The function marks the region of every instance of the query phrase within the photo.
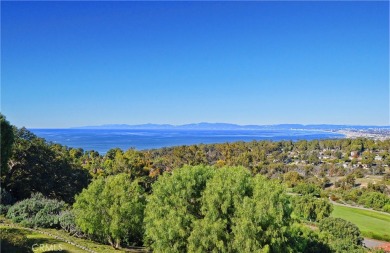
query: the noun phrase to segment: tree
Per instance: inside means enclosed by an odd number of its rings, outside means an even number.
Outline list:
[[[378,192],[364,192],[360,198],[359,197],[358,203],[370,208],[379,209],[379,210],[383,208],[386,204],[390,204],[390,197],[385,194]]]
[[[318,221],[330,215],[333,209],[332,205],[327,199],[319,198],[314,197],[310,195],[299,196],[295,197],[293,202],[294,212],[297,216],[306,220],[311,221]]]
[[[324,253],[331,253],[332,251],[329,244],[318,231],[312,229],[303,224],[299,223],[294,223],[289,227],[288,232],[289,243],[287,243],[293,247],[293,250],[289,252],[296,252],[315,253],[319,252]]]
[[[286,231],[291,224],[291,210],[289,206],[289,199],[285,193],[285,189],[277,181],[269,180],[260,175],[256,175],[253,181],[253,195],[249,197],[244,197],[242,205],[237,206],[236,212],[233,219],[232,233],[234,234],[232,245],[235,252],[259,252],[269,250],[272,252],[285,252],[289,251],[290,246],[287,242],[288,240]]]
[[[328,232],[335,240],[342,238],[348,242],[349,244],[358,245],[362,245],[363,241],[363,237],[361,235],[359,228],[354,224],[350,222],[343,219],[339,218],[328,217],[320,221],[319,226],[320,231],[323,232]]]
[[[45,196],[51,198],[57,198],[69,202],[73,202],[75,195],[88,185],[90,177],[87,171],[73,164],[66,148],[57,144],[49,144],[43,139],[36,136],[25,128],[15,129],[15,141],[13,147],[13,151],[9,161],[10,166],[8,171],[5,171],[4,188],[12,194],[17,200],[21,200],[30,197],[32,193],[40,192]]]
[[[116,175],[97,179],[91,183],[87,189],[83,190],[81,194],[76,197],[76,201],[73,206],[74,210],[76,225],[85,233],[102,242],[107,242],[115,248],[119,248],[122,243],[129,244],[140,244],[143,232],[143,215],[145,204],[144,190],[139,186],[138,181],[131,181],[130,175],[124,174]]]
[[[319,196],[321,192],[321,188],[318,186],[312,183],[301,183],[294,187],[293,190],[294,192],[299,194],[306,195],[310,195]]]
[[[3,175],[7,175],[6,174],[8,170],[8,161],[11,155],[13,143],[14,143],[14,138],[13,129],[10,123],[6,120],[5,116],[0,113],[0,124],[1,122],[0,128],[1,144],[0,148],[1,152],[0,156],[1,160],[1,183],[4,183],[3,179]]]
[[[225,167],[218,170],[212,179],[210,179],[202,196],[202,206],[201,211],[203,218],[195,221],[194,227],[189,239],[188,249],[192,252],[232,252],[234,247],[234,237],[233,228],[235,223],[234,220],[237,209],[243,204],[244,197],[251,196],[252,192],[252,178],[248,171],[242,167]]]
[[[156,252],[187,252],[187,240],[191,233],[196,220],[202,218],[201,209],[201,196],[209,179],[213,177],[215,171],[212,167],[202,166],[194,166],[196,167],[184,166],[186,167],[174,170],[172,174],[168,173],[164,173],[153,185],[152,194],[149,196],[145,212],[145,244],[149,246]]]
[[[283,175],[283,181],[286,183],[287,187],[295,187],[295,186],[303,181],[303,178],[298,172],[294,171],[289,171]]]

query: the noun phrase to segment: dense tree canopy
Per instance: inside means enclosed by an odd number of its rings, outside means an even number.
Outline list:
[[[156,252],[362,252],[360,231],[353,224],[338,219],[328,218],[332,211],[332,206],[326,197],[330,196],[334,200],[340,199],[373,208],[390,212],[390,203],[388,183],[390,176],[385,175],[382,182],[360,187],[358,180],[367,175],[382,173],[390,163],[390,140],[376,141],[365,139],[351,139],[300,141],[261,141],[182,146],[141,151],[130,149],[126,151],[117,148],[110,150],[104,155],[92,150],[86,151],[47,142],[23,128],[12,127],[1,114],[1,139],[2,143],[1,156],[2,176],[0,213],[8,213],[7,217],[28,226],[61,227],[69,233],[82,235],[94,240],[110,244],[115,248],[132,245],[146,245]],[[304,225],[306,221],[319,222],[321,230],[313,230]],[[73,210],[61,200],[72,204],[77,195]],[[286,194],[285,186],[292,188],[291,193]]]
[[[4,172],[4,188],[12,194],[17,200],[28,198],[32,193],[39,192],[48,197],[61,199],[67,202],[72,202],[75,194],[79,193],[82,189],[88,185],[90,176],[87,171],[73,164],[66,148],[62,146],[47,143],[44,139],[39,138],[25,128],[17,129],[15,128],[14,132],[15,138],[12,155],[9,161],[10,166],[8,171]]]
[[[318,198],[311,195],[304,195],[295,197],[293,202],[294,212],[297,216],[303,219],[310,221],[319,221],[324,218],[329,217],[333,209],[332,204],[326,199],[322,198]]]
[[[157,252],[183,252],[187,251],[187,241],[192,231],[195,220],[202,218],[201,207],[201,196],[209,179],[214,175],[214,168],[203,166],[196,166],[194,167],[186,166],[175,170],[172,174],[164,173],[154,184],[152,193],[148,199],[148,203],[145,212],[145,242],[149,245]]]
[[[288,228],[292,223],[289,199],[285,193],[285,189],[276,181],[271,181],[260,175],[253,177],[244,167],[223,167],[215,171],[213,168],[201,166],[179,168],[170,174],[165,173],[154,183],[152,193],[148,199],[145,215],[145,242],[156,252],[255,252],[264,251],[279,252],[293,250],[295,246],[291,242],[288,236]],[[298,236],[295,240],[303,240]]]
[[[249,172],[245,169],[241,167],[223,167],[217,171],[213,178],[209,180],[202,197],[202,206],[201,210],[203,218],[196,221],[193,230],[189,239],[189,250],[192,252],[232,252],[234,248],[235,235],[233,229],[236,224],[235,220],[238,207],[243,204],[243,201],[246,196],[251,196],[253,191],[252,182],[252,178]]]
[[[0,128],[1,144],[0,148],[1,152],[0,156],[1,162],[1,183],[4,183],[4,175],[6,175],[8,170],[8,161],[11,155],[13,142],[14,142],[14,136],[13,129],[10,123],[6,120],[5,116],[0,113]]]
[[[358,227],[352,223],[343,219],[339,218],[328,217],[322,220],[319,224],[319,228],[325,239],[331,247],[332,252],[365,252],[362,246],[363,238],[360,231]]]
[[[143,216],[145,205],[145,196],[144,189],[139,185],[138,181],[132,181],[130,175],[122,173],[114,176],[110,176],[106,178],[100,178],[91,183],[87,189],[83,190],[81,194],[76,197],[76,201],[73,206],[76,219],[76,224],[80,227],[82,231],[101,241],[109,243],[117,249],[122,244],[130,245],[138,244],[142,241],[143,229]]]

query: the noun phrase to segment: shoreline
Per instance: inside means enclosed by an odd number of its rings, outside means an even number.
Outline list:
[[[379,140],[381,141],[390,139],[390,130],[383,130],[379,131],[373,130],[337,130],[336,133],[342,134],[346,137],[343,138],[357,139],[355,138],[366,138],[370,139]]]

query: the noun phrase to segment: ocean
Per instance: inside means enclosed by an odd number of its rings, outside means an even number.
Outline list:
[[[44,138],[48,141],[64,145],[75,148],[81,148],[85,150],[97,150],[100,154],[104,154],[109,150],[113,148],[120,148],[124,150],[131,148],[139,150],[151,149],[183,145],[202,144],[221,143],[241,141],[266,140],[280,141],[281,140],[290,140],[294,141],[301,140],[326,139],[342,138],[345,135],[330,132],[299,130],[154,130],[102,129],[28,129],[38,136]]]

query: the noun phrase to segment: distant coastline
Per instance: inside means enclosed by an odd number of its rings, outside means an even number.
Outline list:
[[[181,125],[163,124],[154,124],[150,123],[146,124],[131,125],[127,124],[104,124],[106,125],[89,126],[73,127],[70,129],[110,129],[108,130],[120,129],[137,130],[135,129],[145,130],[149,130],[153,129],[160,130],[304,130],[327,131],[341,131],[339,130],[357,131],[361,130],[368,131],[386,131],[384,130],[390,131],[390,126],[361,125],[343,125],[321,124],[284,124],[262,125],[242,125],[227,123],[212,123],[203,122],[199,123],[194,123]]]
[[[237,130],[217,130],[195,129],[29,129],[35,134],[51,142],[57,143],[75,148],[82,148],[85,150],[95,150],[102,154],[113,148],[120,148],[124,150],[131,148],[135,148],[139,150],[153,149],[167,147],[187,145],[210,144],[232,142],[243,141],[247,142],[254,141],[276,141],[289,140],[294,141],[303,140],[326,139],[337,139],[344,138],[344,135],[335,132],[319,130],[319,131],[309,129],[307,130],[274,129],[252,130],[245,129]]]
[[[134,125],[109,125],[82,127],[63,129],[29,129],[34,133],[52,142],[62,144],[70,147],[81,148],[85,150],[95,150],[103,154],[112,148],[119,148],[126,150],[133,147],[139,150],[151,149],[184,145],[209,144],[243,141],[247,142],[255,140],[259,141],[266,140],[276,141],[287,140],[297,141],[302,140],[327,139],[354,138],[367,138],[381,140],[390,139],[390,126],[360,126],[338,125],[308,125],[292,124],[270,125],[250,125],[242,126],[233,124],[217,123],[200,123],[177,126],[165,124],[163,125],[154,124]]]
[[[336,131],[337,133],[345,135],[345,138],[349,138],[353,139],[358,138],[365,138],[377,140],[385,140],[390,139],[390,130],[388,129],[374,129],[362,130],[358,130],[354,129],[354,130],[349,129],[347,130],[340,130]]]

